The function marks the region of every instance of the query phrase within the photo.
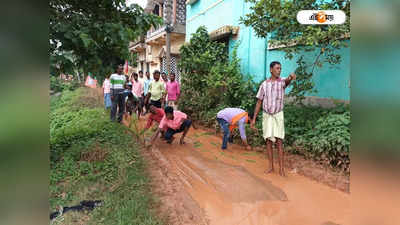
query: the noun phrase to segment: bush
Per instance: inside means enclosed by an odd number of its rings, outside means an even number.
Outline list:
[[[145,162],[140,154],[138,145],[124,126],[110,121],[108,112],[104,110],[95,93],[100,94],[95,90],[84,87],[74,91],[63,91],[61,96],[52,96],[50,104],[50,158],[51,162],[50,171],[50,210],[54,211],[58,205],[64,206],[76,204],[83,200],[94,200],[101,199],[105,206],[97,208],[91,213],[88,224],[114,224],[118,222],[122,224],[132,224],[133,220],[135,224],[154,225],[162,225],[162,221],[156,217],[152,209],[155,203],[150,191],[149,176],[146,172]],[[119,213],[109,213],[110,208]],[[68,218],[72,214],[66,214],[64,218]]]
[[[55,92],[61,92],[63,90],[61,80],[53,76],[50,76],[50,90],[53,90]]]
[[[179,66],[182,71],[181,87],[183,95],[180,99],[180,109],[188,113],[194,118],[202,121],[209,125],[214,121],[216,112],[226,107],[240,107],[247,111],[253,110],[255,102],[252,96],[255,96],[256,87],[251,78],[246,79],[240,72],[239,60],[236,54],[237,45],[233,52],[231,60],[228,60],[228,54],[224,51],[225,45],[222,43],[218,43],[210,40],[208,33],[205,27],[199,27],[191,39],[189,43],[181,47],[180,51],[182,60],[179,62]]]
[[[50,76],[50,90],[54,91],[55,92],[61,92],[65,90],[69,90],[72,91],[76,89],[80,86],[80,83],[75,79],[74,79],[70,81],[63,81],[60,79],[54,76]]]
[[[326,115],[319,118],[316,122],[314,127],[308,130],[295,141],[294,145],[303,150],[303,154],[308,157],[312,158],[323,163],[324,164],[339,168],[349,172],[349,168],[350,162],[349,158],[350,138],[350,112],[345,112],[341,114],[335,114],[331,112]]]
[[[95,90],[84,88],[82,88],[75,91],[64,91],[60,97],[57,97],[51,101],[50,108],[50,157],[53,161],[57,161],[64,151],[74,143],[79,143],[84,145],[88,140],[96,137],[97,141],[104,142],[109,130],[112,129],[116,129],[113,124],[109,122],[108,117],[103,109],[99,107],[92,107],[98,99],[94,95]],[[96,106],[102,106],[99,102]]]

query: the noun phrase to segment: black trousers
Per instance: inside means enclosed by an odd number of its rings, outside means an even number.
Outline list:
[[[113,92],[111,93],[112,99],[111,116],[110,114],[111,121],[115,121],[117,112],[118,111],[118,116],[117,121],[120,123],[122,120],[123,114],[125,110],[125,100],[122,92],[115,92],[115,90],[113,94]],[[117,109],[118,106],[118,110]]]
[[[158,108],[161,108],[161,101],[159,100],[157,101],[151,100],[150,103]]]

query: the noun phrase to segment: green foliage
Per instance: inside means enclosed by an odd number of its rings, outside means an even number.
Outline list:
[[[56,75],[62,72],[72,73],[73,68],[82,68],[84,73],[93,72],[99,80],[107,74],[115,70],[115,65],[131,58],[127,47],[130,41],[143,34],[152,26],[156,26],[162,23],[162,18],[151,14],[146,14],[141,7],[136,4],[129,6],[126,5],[126,1],[120,0],[83,1],[75,0],[52,0],[49,2],[50,20],[49,26],[50,32],[49,36],[50,42],[50,52],[51,71]]]
[[[145,163],[138,150],[137,144],[124,126],[109,121],[109,113],[104,110],[96,95],[96,90],[84,88],[73,91],[64,91],[60,97],[51,97],[50,108],[50,157],[51,161],[50,174],[50,210],[54,211],[57,205],[67,206],[76,204],[83,200],[103,200],[104,206],[96,208],[92,213],[88,224],[135,224],[154,225],[163,224],[151,209],[155,201],[151,195],[148,175],[145,171]],[[115,213],[109,213],[111,208]]]
[[[349,173],[349,166],[350,162],[349,157],[350,135],[350,112],[346,112],[342,114],[336,114],[330,113],[326,116],[320,118],[317,121],[314,128],[309,130],[295,141],[295,146],[302,146],[299,148],[306,148],[305,155],[313,158],[326,164],[329,164],[335,167],[341,168]]]
[[[342,39],[349,39],[350,29],[350,0],[341,0],[325,1],[313,0],[291,1],[269,0],[245,0],[252,3],[251,12],[244,17],[241,17],[241,22],[247,26],[251,26],[259,37],[268,37],[269,44],[287,46],[281,49],[285,54],[285,58],[290,59],[305,52],[316,52],[316,56],[312,63],[307,63],[303,57],[299,57],[297,60],[298,67],[295,72],[298,76],[291,91],[290,96],[294,96],[299,103],[303,98],[304,94],[315,91],[312,81],[312,76],[316,67],[321,67],[325,64],[336,65],[341,62],[341,58],[336,50],[347,47],[348,43]],[[303,9],[314,10],[341,10],[345,12],[347,18],[345,23],[340,25],[329,25],[323,26],[307,25],[303,25],[297,22],[296,16],[298,11]]]
[[[80,85],[80,84],[77,80],[73,79],[72,81],[63,81],[58,78],[54,76],[50,76],[50,90],[52,90],[55,92],[60,92],[65,90],[69,90],[71,91],[77,89]]]
[[[232,55],[232,60],[228,60],[228,56],[224,48],[224,44],[216,42],[210,40],[208,33],[205,27],[199,27],[197,31],[193,35],[189,43],[181,47],[180,51],[182,60],[178,63],[183,72],[181,82],[182,97],[180,99],[180,105],[182,110],[191,114],[193,118],[200,119],[205,123],[210,125],[215,122],[215,113],[226,107],[239,107],[248,111],[253,110],[254,102],[251,96],[255,96],[255,85],[251,79],[246,80],[240,71],[239,62],[236,53],[236,46]]]

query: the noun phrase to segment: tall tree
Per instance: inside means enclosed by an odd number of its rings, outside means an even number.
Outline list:
[[[50,67],[51,71],[60,72],[72,72],[73,67],[81,69],[86,73],[91,72],[101,78],[114,69],[115,65],[131,58],[128,48],[129,42],[148,31],[152,25],[156,26],[162,23],[162,18],[151,14],[146,14],[141,7],[136,4],[127,6],[124,0],[50,0],[50,50],[49,54],[51,63]]]
[[[316,66],[321,68],[324,64],[333,65],[338,65],[341,61],[341,56],[337,50],[348,46],[348,42],[342,40],[350,39],[350,0],[332,0],[328,1],[320,0],[289,0],[285,1],[279,0],[245,0],[252,4],[250,13],[240,19],[247,26],[251,26],[259,37],[268,37],[269,44],[285,46],[282,50],[285,52],[285,58],[291,59],[296,55],[298,56],[297,61],[298,66],[295,72],[298,76],[296,82],[293,83],[293,89],[288,96],[295,96],[298,102],[303,99],[306,93],[315,92],[314,86],[312,79]],[[341,10],[345,12],[346,16],[346,23],[339,25],[303,25],[298,22],[296,17],[299,10]],[[317,53],[312,62],[306,61],[304,55],[299,53],[312,51]]]

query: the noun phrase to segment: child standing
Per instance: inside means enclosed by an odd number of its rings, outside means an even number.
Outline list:
[[[103,83],[102,90],[103,88],[104,98],[104,104],[106,109],[112,108],[110,107],[112,106],[110,88],[111,86],[109,78],[109,74],[105,79]]]
[[[133,73],[132,88],[132,94],[135,96],[136,102],[135,112],[137,112],[138,118],[139,119],[142,112],[143,100],[143,87],[142,82],[139,81],[137,73]]]

